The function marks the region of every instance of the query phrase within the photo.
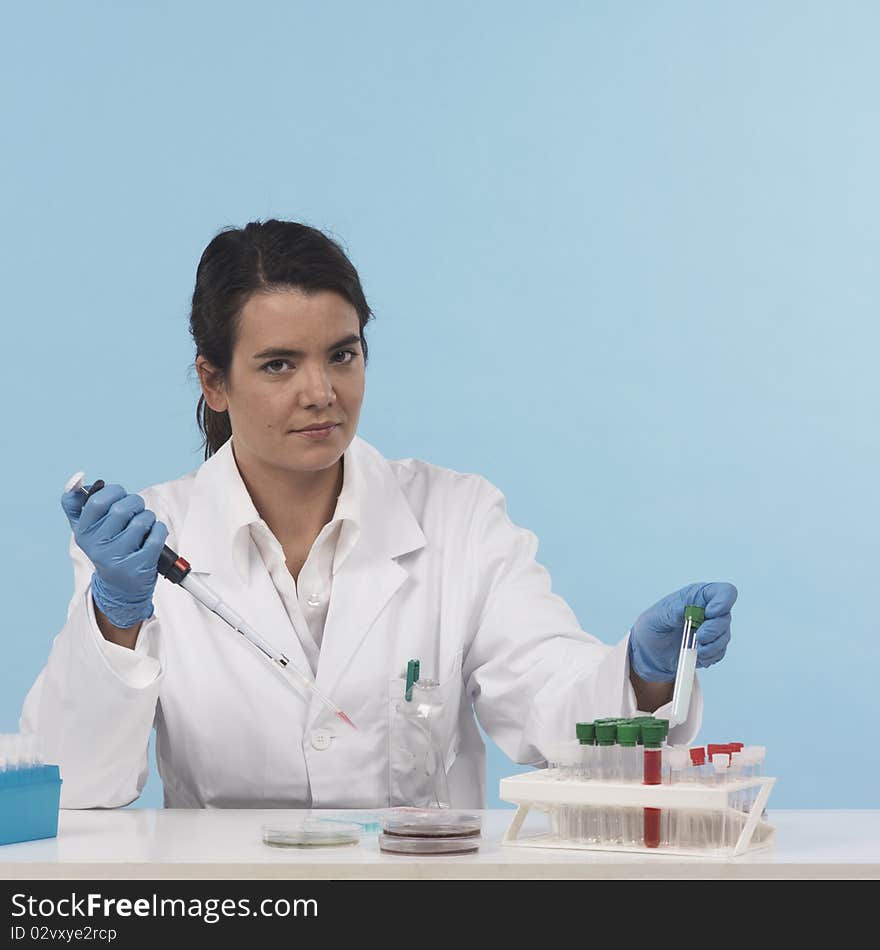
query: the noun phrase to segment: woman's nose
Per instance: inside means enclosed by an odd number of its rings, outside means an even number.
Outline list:
[[[313,371],[305,375],[299,399],[302,408],[325,407],[331,403],[335,395],[327,374],[321,371]]]

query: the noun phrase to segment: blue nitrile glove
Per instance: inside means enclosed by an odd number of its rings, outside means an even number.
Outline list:
[[[684,608],[689,605],[704,606],[706,619],[697,630],[697,667],[707,667],[723,659],[730,637],[731,609],[737,598],[737,590],[732,584],[721,582],[691,585],[669,595],[641,614],[632,627],[629,646],[630,666],[641,679],[652,682],[671,681],[675,679],[684,623]]]
[[[169,530],[147,509],[140,495],[128,494],[120,485],[107,485],[93,494],[83,505],[83,494],[77,490],[66,492],[61,496],[61,504],[70,523],[77,544],[91,560],[95,568],[92,580],[92,594],[95,604],[113,625],[125,629],[151,617],[153,610],[152,597],[158,577],[157,564]]]

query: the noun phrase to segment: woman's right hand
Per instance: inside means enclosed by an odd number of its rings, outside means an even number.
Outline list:
[[[149,618],[153,611],[152,598],[158,576],[157,565],[169,530],[148,510],[140,495],[128,494],[120,485],[106,485],[83,502],[84,495],[78,490],[66,492],[61,496],[61,504],[70,524],[76,542],[93,563],[92,594],[96,606],[114,626],[124,629],[132,627]]]

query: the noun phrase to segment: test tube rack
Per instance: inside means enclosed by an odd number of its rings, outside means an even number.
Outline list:
[[[57,836],[61,782],[58,765],[36,765],[0,771],[0,845]]]
[[[505,845],[526,847],[576,849],[683,855],[702,857],[733,857],[772,846],[775,840],[775,829],[761,817],[776,778],[762,776],[749,777],[718,784],[689,782],[661,785],[644,785],[636,783],[618,783],[557,777],[555,770],[545,769],[503,778],[500,783],[500,798],[518,806],[513,819],[502,840]],[[553,832],[519,838],[519,833],[528,812],[533,808],[547,812],[562,806],[594,806],[599,807],[673,809],[722,816],[733,823],[732,828],[742,826],[735,844],[713,848],[695,848],[664,846],[655,848],[605,842],[595,843],[561,837]],[[730,795],[754,787],[758,791],[749,811],[744,812],[730,805]]]

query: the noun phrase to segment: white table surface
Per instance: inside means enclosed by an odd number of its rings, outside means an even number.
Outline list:
[[[500,842],[515,813],[513,809],[483,811],[483,837],[478,854],[457,856],[399,856],[380,853],[376,834],[366,835],[357,847],[320,849],[272,848],[262,843],[261,827],[264,822],[303,818],[306,812],[271,810],[113,809],[109,810],[61,810],[58,838],[0,846],[0,879],[372,879],[730,879],[880,879],[880,810],[771,810],[767,819],[776,829],[776,844],[770,849],[727,859],[514,847]],[[520,834],[539,833],[546,829],[546,816],[530,813]]]

